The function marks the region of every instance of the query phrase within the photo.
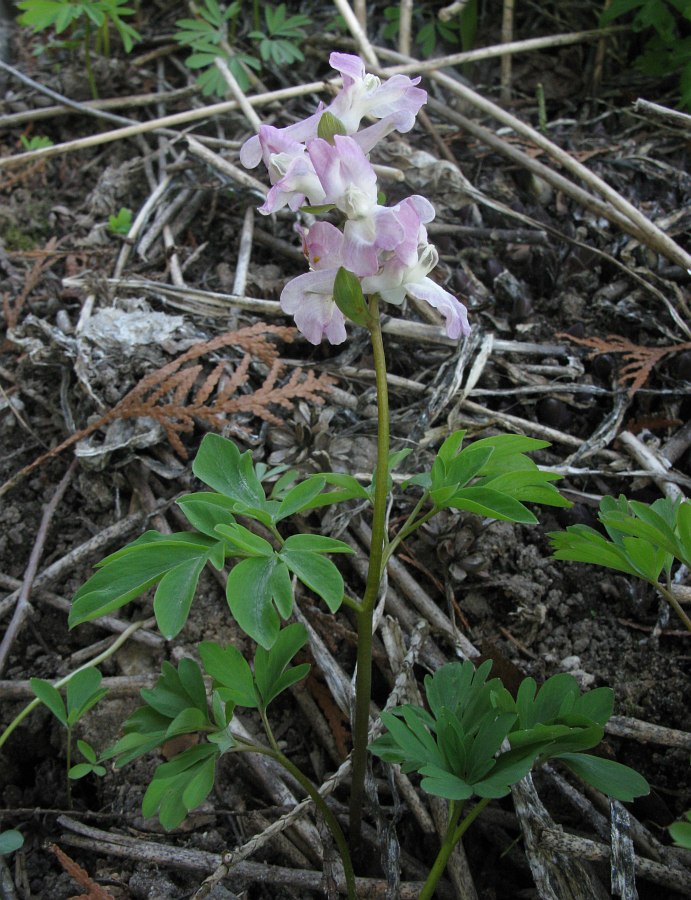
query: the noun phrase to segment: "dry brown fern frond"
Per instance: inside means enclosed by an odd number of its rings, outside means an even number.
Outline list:
[[[619,383],[622,387],[626,387],[626,382],[631,382],[628,388],[629,397],[633,397],[636,392],[645,384],[654,366],[666,356],[675,353],[691,349],[691,342],[655,347],[648,347],[634,344],[622,336],[616,335],[608,335],[606,339],[594,338],[579,338],[567,333],[557,333],[556,337],[565,338],[580,345],[593,348],[593,352],[589,354],[589,358],[608,353],[621,353],[626,363],[619,372]]]
[[[282,384],[280,380],[285,368],[279,361],[279,351],[273,339],[291,342],[296,334],[292,327],[258,324],[224,334],[191,348],[172,361],[145,376],[107,413],[28,465],[0,487],[0,497],[43,463],[117,419],[150,418],[160,425],[174,451],[185,460],[188,455],[180,436],[192,431],[196,421],[211,429],[221,429],[232,416],[242,413],[249,414],[272,424],[282,423],[277,411],[290,409],[293,402],[300,399],[320,404],[335,380],[326,374],[317,376],[312,370],[295,369]],[[228,346],[242,352],[240,360],[218,360],[208,367],[206,358]],[[250,384],[252,363],[261,363],[266,371],[258,374],[262,381],[256,388]]]

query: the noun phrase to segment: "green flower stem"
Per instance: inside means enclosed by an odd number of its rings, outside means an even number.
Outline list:
[[[376,479],[373,509],[372,536],[366,586],[360,610],[357,615],[357,629],[358,635],[354,717],[350,809],[350,835],[352,846],[357,846],[360,839],[366,769],[372,670],[373,619],[383,568],[384,545],[386,538],[386,509],[388,496],[389,418],[388,393],[386,377],[386,364],[378,305],[378,296],[369,299],[369,327],[373,350],[376,380],[378,420]]]
[[[85,22],[84,44],[85,62],[87,77],[90,87],[93,99],[98,99],[98,92],[92,67],[91,50],[91,22],[87,16]]]
[[[116,639],[110,647],[71,673],[52,684],[57,690],[67,684],[76,674],[84,669],[97,666],[115,653],[129,638],[134,632],[143,626],[144,622],[140,621],[132,624]],[[39,699],[35,698],[19,713],[0,736],[0,749],[16,728],[31,712],[42,703]]]
[[[687,630],[691,631],[691,620],[679,603],[675,596],[670,590],[659,583],[655,583],[654,585],[672,607],[687,629]]]
[[[461,839],[467,829],[487,805],[491,799],[486,797],[480,800],[466,817],[458,824],[463,807],[463,802],[450,801],[449,821],[442,845],[419,896],[419,900],[432,900],[438,883],[444,872],[450,856],[455,846]]]
[[[274,749],[267,748],[252,744],[239,741],[235,752],[255,752],[272,758],[291,774],[297,780],[307,793],[320,811],[336,842],[343,864],[348,900],[357,900],[355,877],[347,842],[338,821],[319,791],[305,775],[278,748]]]

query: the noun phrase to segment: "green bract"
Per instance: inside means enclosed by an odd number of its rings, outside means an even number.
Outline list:
[[[515,701],[498,678],[487,680],[492,663],[488,660],[476,669],[470,661],[447,664],[424,680],[429,710],[407,704],[381,716],[389,732],[371,743],[369,750],[386,761],[401,764],[404,772],[418,771],[423,777],[421,785],[426,792],[460,802],[474,796],[493,798],[505,796],[513,785],[528,773],[533,765],[557,757],[582,778],[617,799],[626,801],[649,791],[644,779],[627,766],[581,753],[599,744],[603,736],[605,724],[612,712],[612,692],[604,687],[582,695],[573,676],[562,674],[552,677],[536,692],[535,680],[528,678],[523,681]]]

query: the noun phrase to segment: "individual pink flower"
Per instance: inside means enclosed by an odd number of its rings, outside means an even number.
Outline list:
[[[419,196],[411,197],[394,207],[380,206],[377,202],[377,181],[375,172],[363,151],[350,136],[334,135],[333,143],[320,139],[311,140],[308,145],[308,153],[324,192],[324,202],[334,205],[348,217],[344,225],[343,262],[345,268],[359,276],[375,275],[380,267],[379,255],[381,251],[396,251],[397,256],[407,264],[417,261],[417,245],[427,240],[422,223],[434,219],[434,209],[428,201]]]
[[[342,252],[344,238],[342,232],[330,223],[321,221],[315,224],[307,231],[301,230],[304,249],[312,270],[293,279],[286,284],[280,296],[280,303],[283,310],[293,316],[297,327],[310,343],[318,345],[324,337],[332,344],[340,344],[346,340],[345,318],[333,299],[334,282],[339,268],[343,265]]]
[[[406,132],[412,129],[418,112],[427,99],[426,91],[416,87],[421,78],[412,79],[404,75],[396,75],[383,82],[377,77],[365,72],[365,65],[359,56],[335,52],[330,55],[330,65],[342,74],[343,87],[329,107],[329,111],[343,123],[348,134],[357,131],[363,118],[369,116],[379,119],[387,119],[391,125],[390,131]]]
[[[307,197],[312,204],[322,203],[324,192],[311,160],[304,145],[294,140],[282,130],[269,125],[262,125],[258,136],[272,185],[264,204],[258,209],[261,214],[268,215],[287,205],[293,210],[299,209],[304,203]]]
[[[276,130],[297,143],[304,143],[317,136],[319,122],[324,111],[328,110],[342,122],[348,134],[353,134],[364,152],[369,152],[379,140],[393,131],[406,132],[412,128],[418,111],[426,101],[427,95],[424,90],[416,87],[421,78],[411,79],[403,75],[396,75],[382,83],[376,76],[366,74],[364,64],[358,56],[334,52],[330,57],[332,67],[342,73],[343,87],[328,107],[320,106],[316,113],[306,119],[284,128]],[[268,169],[269,165],[266,149],[261,142],[260,135],[254,135],[245,142],[240,151],[240,162],[247,168],[255,168],[263,158]],[[360,124],[365,115],[381,120],[359,131]]]
[[[426,275],[437,265],[439,257],[436,249],[430,243],[419,248],[416,264],[407,266],[393,253],[384,263],[379,273],[362,279],[362,289],[365,294],[378,293],[384,301],[396,305],[401,305],[407,295],[426,302],[439,311],[445,320],[447,336],[454,339],[463,334],[468,335],[470,331],[466,309],[455,297]]]

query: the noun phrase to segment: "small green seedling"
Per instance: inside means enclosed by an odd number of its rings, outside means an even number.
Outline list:
[[[676,560],[687,567],[691,567],[691,504],[688,500],[661,498],[650,505],[636,501],[630,501],[621,494],[618,499],[608,496],[601,498],[598,518],[607,533],[607,537],[589,526],[581,525],[570,526],[563,532],[554,532],[549,534],[556,559],[591,563],[604,566],[647,581],[668,601],[687,628],[691,631],[691,621],[672,592],[672,570]],[[664,583],[659,580],[664,573]]]
[[[285,4],[281,3],[278,7],[265,6],[264,11],[266,33],[256,30],[249,33],[249,37],[259,43],[259,50],[261,58],[264,62],[272,62],[279,66],[290,65],[295,62],[304,60],[304,55],[300,49],[297,42],[304,41],[306,35],[303,26],[309,26],[313,23],[309,15],[301,14],[288,16]]]
[[[126,236],[132,227],[133,215],[131,210],[122,206],[116,215],[110,215],[108,221],[108,229],[113,234]]]
[[[523,679],[515,700],[497,678],[486,681],[493,663],[489,659],[476,669],[470,661],[449,663],[424,680],[429,710],[408,704],[381,715],[388,732],[371,743],[370,751],[387,762],[400,764],[403,771],[422,774],[421,788],[427,792],[450,800],[449,825],[438,857],[420,895],[420,900],[431,898],[452,851],[473,820],[492,798],[502,798],[535,765],[557,758],[583,780],[616,799],[628,801],[650,791],[647,782],[633,770],[621,764],[582,752],[599,745],[613,708],[613,692],[607,688],[599,688],[582,695],[575,679],[566,673],[551,677],[538,691],[532,678]],[[472,797],[480,798],[472,811],[461,820],[464,803]]]
[[[95,50],[108,56],[110,49],[110,26],[114,27],[126,52],[130,52],[135,42],[141,39],[139,33],[124,19],[135,14],[135,10],[125,5],[129,0],[21,0],[16,4],[22,12],[18,19],[19,24],[33,28],[35,34],[53,28],[57,36],[68,32],[83,43],[87,75],[93,96],[97,98],[97,91],[92,65],[92,39],[95,33]]]
[[[423,58],[431,57],[442,41],[455,46],[461,45],[463,51],[471,49],[474,45],[477,27],[477,0],[469,0],[457,16],[444,21],[431,11],[426,11],[422,4],[416,4],[413,9],[414,23],[414,40]],[[388,40],[396,40],[400,31],[400,8],[398,4],[384,8],[384,17],[386,21],[382,35]]]
[[[9,829],[4,831],[0,832],[0,857],[11,854],[22,847],[24,842],[24,837],[17,829]]]
[[[95,706],[107,693],[107,688],[101,688],[102,674],[95,667],[87,667],[76,672],[67,684],[66,691],[66,704],[58,690],[51,683],[39,678],[32,678],[29,685],[36,696],[53,714],[67,730],[67,767],[68,779],[78,779],[92,772],[99,775],[105,774],[105,769],[97,764],[96,756],[92,748],[84,741],[78,741],[78,747],[88,762],[73,767],[71,763],[72,751],[72,737],[74,728],[87,712]],[[70,781],[68,780],[68,800],[71,799]]]
[[[192,52],[185,62],[193,70],[202,70],[197,78],[197,82],[204,96],[215,95],[225,97],[228,87],[221,73],[214,63],[218,57],[225,61],[242,90],[246,90],[250,85],[247,69],[260,70],[261,62],[254,56],[235,50],[232,46],[237,28],[237,21],[241,8],[240,0],[236,0],[223,8],[216,0],[205,0],[198,8],[198,16],[194,18],[185,18],[176,21],[177,31],[173,38],[181,45],[189,48]]]
[[[49,138],[45,136],[36,135],[30,138],[25,135],[20,135],[20,140],[23,150],[30,151],[47,148],[54,145],[54,142]]]

